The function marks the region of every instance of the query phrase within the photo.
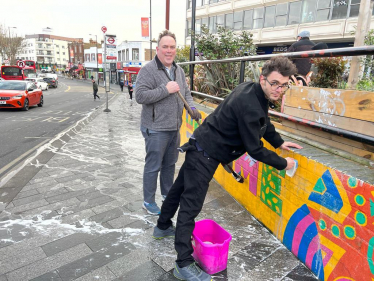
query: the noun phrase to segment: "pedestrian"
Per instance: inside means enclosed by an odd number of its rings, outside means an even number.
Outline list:
[[[93,86],[93,90],[94,100],[96,100],[96,97],[100,99],[101,98],[97,95],[98,89],[98,85],[94,82],[96,81],[92,79]]]
[[[309,40],[310,34],[310,32],[305,30],[299,33],[297,37],[297,42],[294,43],[289,47],[288,52],[294,52],[307,51],[312,50],[312,49],[315,45],[316,44]],[[311,62],[310,58],[294,58],[296,59],[292,59],[292,60],[296,66],[297,70],[296,74],[306,77],[309,72],[310,72],[311,66]]]
[[[137,103],[142,104],[141,121],[141,131],[145,141],[145,147],[146,153],[143,177],[143,188],[144,200],[143,207],[149,214],[158,215],[160,210],[155,201],[155,195],[157,188],[157,182],[158,174],[160,173],[161,196],[164,201],[173,183],[175,167],[178,157],[178,151],[177,149],[180,144],[180,135],[179,130],[182,123],[182,117],[184,105],[177,93],[179,91],[193,109],[192,118],[199,121],[201,114],[194,106],[193,100],[185,79],[185,74],[182,68],[175,63],[174,59],[176,55],[176,38],[173,32],[166,30],[159,34],[156,50],[157,54],[153,60],[142,67],[138,75],[136,83],[135,96]]]
[[[133,94],[133,86],[132,82],[129,82],[127,88],[128,86],[128,91],[130,98],[130,100],[132,100]]]
[[[264,64],[260,78],[259,83],[246,82],[239,85],[232,92],[204,121],[194,132],[188,142],[179,148],[186,152],[185,160],[174,183],[167,196],[162,206],[160,215],[153,233],[153,238],[158,239],[175,235],[175,248],[177,252],[177,258],[174,269],[174,276],[181,280],[212,280],[211,276],[197,267],[192,256],[193,250],[191,242],[191,237],[195,224],[195,219],[201,211],[208,190],[209,184],[219,164],[228,164],[247,152],[253,158],[279,170],[290,169],[296,164],[292,158],[283,158],[263,146],[262,137],[275,148],[281,148],[287,150],[291,147],[303,148],[295,143],[284,141],[276,131],[268,116],[268,107],[278,100],[289,87],[289,76],[297,71],[295,66],[287,57],[277,56]],[[171,220],[179,207],[175,232]]]
[[[121,78],[119,83],[121,90],[121,92],[123,92],[124,82]]]

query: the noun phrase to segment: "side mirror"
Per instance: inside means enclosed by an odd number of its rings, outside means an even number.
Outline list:
[[[33,88],[31,87],[27,89],[29,91],[27,92],[32,92],[33,90]]]

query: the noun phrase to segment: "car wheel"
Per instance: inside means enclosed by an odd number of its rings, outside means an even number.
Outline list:
[[[44,99],[42,94],[40,97],[40,101],[38,105],[37,103],[38,107],[42,107],[44,103]]]
[[[23,108],[21,109],[24,111],[28,111],[29,109],[29,103],[28,99],[25,99]]]
[[[46,91],[48,91],[48,84],[46,87]]]

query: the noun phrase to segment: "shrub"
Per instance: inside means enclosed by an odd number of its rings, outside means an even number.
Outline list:
[[[318,69],[316,77],[312,81],[311,85],[315,87],[326,88],[337,88],[338,84],[342,81],[343,74],[345,70],[346,61],[340,57],[334,57],[332,58],[319,58],[313,59],[314,64]]]

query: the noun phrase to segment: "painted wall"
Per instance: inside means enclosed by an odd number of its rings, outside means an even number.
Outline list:
[[[215,175],[215,179],[239,202],[254,216],[260,221],[296,256],[302,261],[322,280],[340,281],[351,280],[374,280],[374,264],[373,260],[374,242],[374,186],[340,172],[306,157],[293,152],[275,150],[283,157],[292,157],[299,161],[299,167],[294,177],[288,177],[284,171],[279,171],[265,164],[258,162],[254,163],[248,155],[244,155],[234,163],[234,169],[245,177],[245,182],[241,185],[228,173],[220,165]],[[186,142],[198,125],[186,113],[181,130],[182,143]],[[266,148],[274,150],[269,144],[265,143]],[[206,114],[202,111],[203,119]]]

